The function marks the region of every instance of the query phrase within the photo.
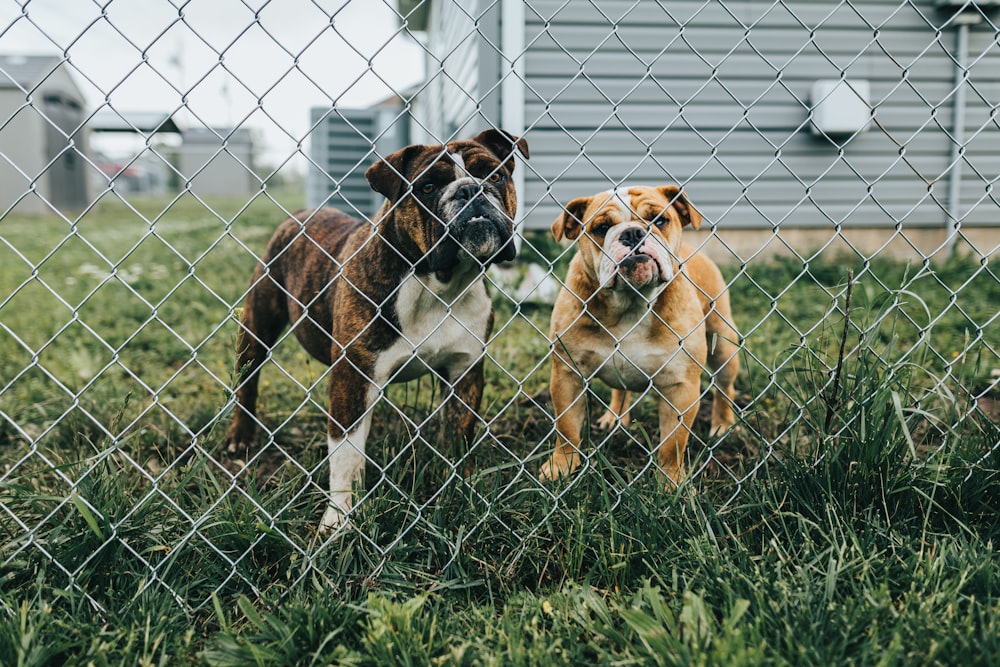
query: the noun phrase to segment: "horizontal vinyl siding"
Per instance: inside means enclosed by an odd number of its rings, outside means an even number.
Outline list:
[[[681,183],[708,219],[722,228],[844,226],[943,226],[951,147],[954,29],[936,30],[943,21],[931,2],[873,1],[831,7],[831,3],[791,2],[702,1],[565,3],[560,0],[529,0],[525,13],[525,124],[532,154],[521,199],[528,227],[546,228],[567,200],[626,183]],[[1000,213],[992,187],[1000,173],[1000,132],[997,115],[1000,87],[1000,51],[994,31],[978,27],[971,31],[966,135],[969,140],[963,170],[961,214],[965,225],[997,225]],[[810,87],[816,79],[839,79],[843,71],[848,78],[869,80],[876,124],[840,148],[809,130]]]
[[[426,117],[418,119],[426,130],[424,140],[430,143],[441,143],[454,139],[457,135],[474,134],[471,129],[479,126],[477,119],[477,109],[479,98],[479,75],[478,52],[480,36],[476,28],[477,0],[437,0],[432,4],[427,64],[428,85],[420,96],[434,100],[427,108]]]

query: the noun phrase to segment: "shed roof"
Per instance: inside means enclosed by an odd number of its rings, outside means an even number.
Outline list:
[[[2,54],[0,58],[0,88],[9,88],[30,89],[59,67],[63,59],[56,56],[45,55]]]
[[[250,129],[245,127],[230,128],[222,127],[208,127],[202,126],[187,128],[182,131],[183,140],[185,144],[203,144],[218,145],[223,141],[232,144],[242,143],[247,144],[253,144],[253,138]]]
[[[170,113],[154,111],[121,111],[108,107],[103,107],[96,112],[89,123],[89,127],[94,131],[101,132],[133,132],[148,133],[163,132],[178,133],[182,131]]]

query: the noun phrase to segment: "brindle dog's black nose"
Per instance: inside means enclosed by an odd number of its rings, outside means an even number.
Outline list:
[[[620,242],[630,248],[634,248],[640,245],[646,237],[646,231],[640,228],[631,228],[622,232],[619,237]]]
[[[458,219],[469,220],[475,218],[490,217],[491,211],[491,204],[484,194],[482,185],[471,183],[460,186],[455,193],[453,200],[461,210],[457,215]]]
[[[465,203],[470,201],[482,194],[483,188],[478,184],[470,183],[461,186],[458,188],[454,197],[455,201],[461,203]]]

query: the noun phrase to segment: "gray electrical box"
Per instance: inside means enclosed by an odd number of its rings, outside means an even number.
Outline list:
[[[871,120],[870,93],[870,85],[868,80],[841,80],[818,80],[812,85],[810,97],[811,108],[812,131],[816,134],[835,136],[851,135],[866,130]]]

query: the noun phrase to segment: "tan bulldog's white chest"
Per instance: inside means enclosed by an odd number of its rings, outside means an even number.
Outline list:
[[[664,387],[685,381],[698,354],[697,346],[703,345],[704,334],[701,329],[689,332],[683,346],[677,337],[665,333],[660,321],[650,312],[646,312],[639,320],[634,319],[611,326],[604,325],[603,329],[608,334],[586,338],[586,344],[572,351],[573,360],[586,379],[598,378],[613,388],[640,391],[652,385]]]
[[[375,382],[380,385],[407,381],[421,376],[433,370],[457,377],[473,365],[484,354],[486,329],[491,308],[489,297],[481,280],[465,289],[449,288],[432,277],[422,278],[410,275],[401,286],[396,301],[396,309],[402,335],[387,349],[380,354],[375,367]]]

